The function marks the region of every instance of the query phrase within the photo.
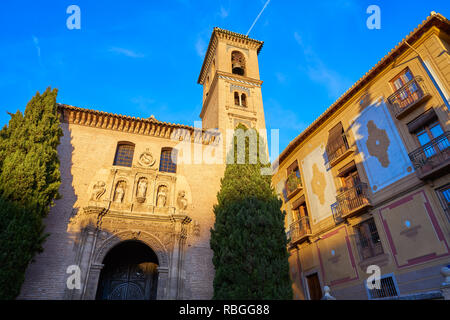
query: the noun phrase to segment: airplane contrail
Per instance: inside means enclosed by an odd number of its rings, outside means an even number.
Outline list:
[[[254,21],[247,33],[246,36],[248,36],[248,35],[256,23],[263,12],[267,6],[269,4],[270,0],[268,0],[265,4],[264,6]]]

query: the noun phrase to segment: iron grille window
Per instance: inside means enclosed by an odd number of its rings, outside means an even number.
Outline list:
[[[374,289],[368,290],[370,299],[378,299],[383,298],[394,297],[398,296],[397,286],[396,285],[395,280],[393,276],[389,276],[380,279],[380,289]]]
[[[113,165],[131,167],[132,165],[134,150],[134,144],[130,143],[119,143],[117,146],[116,152]]]
[[[374,219],[372,218],[356,226],[358,236],[359,244],[359,250],[362,260],[370,258],[381,254],[384,252],[382,246]]]
[[[176,159],[176,150],[175,150],[171,148],[164,148],[166,149],[162,149],[161,154],[160,162],[160,166],[159,170],[165,172],[176,173],[176,162],[172,162],[172,154],[174,154],[174,158]]]

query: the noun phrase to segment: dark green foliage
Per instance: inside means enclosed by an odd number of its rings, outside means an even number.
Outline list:
[[[245,163],[241,164],[233,163],[228,163],[221,184],[221,189],[218,195],[218,203],[214,208],[216,219],[214,227],[211,231],[211,247],[214,253],[213,262],[215,267],[214,290],[214,299],[292,299],[292,292],[288,260],[287,241],[284,229],[284,213],[280,211],[281,203],[271,186],[271,175],[261,175],[261,168],[270,166],[270,164],[264,165],[264,161],[258,157],[257,163],[253,164],[249,161],[248,150],[249,138],[240,148],[234,139],[234,150],[245,148]],[[241,124],[237,129],[247,130]],[[234,152],[234,159],[238,158]]]
[[[0,275],[0,299],[13,299],[19,294],[25,271],[34,254],[40,251],[44,238],[42,220],[47,214],[54,199],[60,198],[58,191],[60,183],[59,161],[56,149],[62,136],[56,102],[57,90],[48,88],[41,96],[38,92],[27,104],[24,115],[19,111],[15,114],[11,114],[9,124],[0,131]]]

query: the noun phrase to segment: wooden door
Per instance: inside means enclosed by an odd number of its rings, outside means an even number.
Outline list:
[[[309,275],[306,277],[309,291],[309,295],[311,300],[320,300],[322,297],[322,293],[321,286],[317,272],[313,274]]]

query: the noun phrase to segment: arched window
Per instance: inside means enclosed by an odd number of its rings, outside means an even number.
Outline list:
[[[243,93],[241,95],[241,106],[246,107],[247,105],[246,99],[246,95],[247,94]]]
[[[177,165],[176,163],[177,155],[177,150],[176,150],[172,148],[163,148],[161,152],[160,163],[159,171],[174,173],[176,173],[176,169]]]
[[[232,68],[232,72],[233,74],[237,74],[243,76],[245,75],[245,58],[243,54],[241,52],[237,51],[233,51],[231,55]]]
[[[247,105],[246,94],[244,93],[234,92],[234,101],[235,105],[243,107],[246,107]]]
[[[240,99],[239,94],[238,92],[234,92],[234,101],[235,105],[240,105]]]
[[[117,145],[114,161],[113,165],[131,167],[132,165],[134,150],[135,145],[133,143],[129,142],[119,142]]]

